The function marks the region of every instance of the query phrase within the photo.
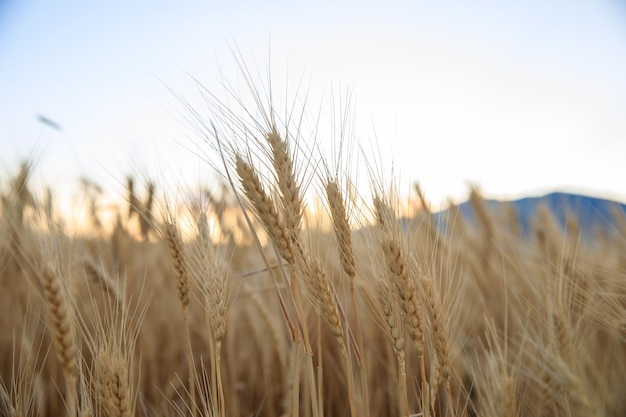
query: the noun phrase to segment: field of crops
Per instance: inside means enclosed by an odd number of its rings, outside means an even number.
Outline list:
[[[624,416],[626,409],[626,219],[616,213],[614,230],[583,238],[575,216],[561,228],[546,207],[535,216],[530,234],[522,233],[513,208],[495,213],[487,209],[477,189],[469,192],[476,220],[468,224],[450,204],[445,223],[437,223],[423,192],[416,186],[412,196],[402,196],[394,185],[372,175],[370,191],[353,188],[350,167],[309,156],[288,124],[273,117],[249,125],[222,112],[221,122],[232,127],[211,133],[212,149],[223,161],[221,191],[198,193],[193,203],[173,205],[166,192],[150,184],[143,190],[130,178],[125,202],[110,227],[103,227],[94,198],[90,233],[69,233],[53,202],[31,189],[28,178],[34,168],[27,163],[11,178],[3,179],[0,230],[0,416],[494,416]]]

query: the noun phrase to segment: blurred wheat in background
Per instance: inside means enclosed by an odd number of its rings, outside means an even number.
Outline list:
[[[441,213],[431,212],[425,192],[418,185],[408,197],[370,161],[351,155],[349,140],[339,141],[332,161],[308,143],[298,117],[280,116],[273,103],[259,94],[256,109],[231,108],[207,99],[212,121],[193,113],[203,145],[217,156],[217,169],[223,185],[175,205],[176,196],[148,181],[142,196],[133,177],[127,178],[127,206],[117,212],[110,228],[103,226],[98,201],[101,191],[96,184],[83,179],[90,233],[70,233],[48,192],[40,199],[28,181],[35,167],[27,161],[11,178],[3,178],[0,229],[0,415],[7,416],[556,416],[623,416],[626,412],[626,218],[623,210],[613,210],[612,229],[598,228],[589,236],[574,214],[561,223],[547,205],[540,208],[528,224],[522,225],[513,206],[492,209],[475,188],[470,191],[471,219],[452,203]],[[369,173],[370,191],[354,186],[354,165]]]

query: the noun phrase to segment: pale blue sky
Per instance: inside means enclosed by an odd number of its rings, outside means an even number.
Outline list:
[[[136,2],[8,1],[0,2],[0,162],[3,174],[32,151],[39,157],[38,182],[63,190],[84,174],[111,187],[136,169],[160,181],[166,176],[187,184],[211,172],[185,146],[192,142],[180,120],[183,114],[164,85],[189,98],[196,94],[186,72],[218,92],[221,80],[240,80],[230,48],[236,44],[247,62],[262,69],[271,61],[274,85],[284,86],[286,73],[293,84],[303,75],[315,112],[322,98],[338,85],[352,90],[359,137],[367,144],[373,140],[375,128],[384,159],[393,162],[405,181],[418,180],[432,200],[465,197],[468,183],[478,183],[487,195],[511,197],[559,189],[599,195],[626,201],[626,76],[626,5],[617,1],[501,1],[457,2],[378,1],[260,2]],[[36,121],[40,114],[57,121],[64,129],[59,133]]]

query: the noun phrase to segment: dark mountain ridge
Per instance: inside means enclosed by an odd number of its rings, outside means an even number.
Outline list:
[[[510,201],[490,200],[484,200],[485,205],[489,212],[495,215],[503,215],[506,210],[514,209],[517,220],[523,233],[527,236],[531,233],[533,222],[538,212],[539,208],[543,205],[548,208],[561,228],[565,228],[567,220],[571,215],[577,220],[583,237],[590,238],[598,231],[612,233],[617,231],[617,216],[626,216],[626,205],[615,201],[582,195],[559,192],[555,192],[542,196],[524,198]],[[475,224],[477,220],[472,203],[467,201],[458,206],[459,212],[465,221]],[[436,214],[437,223],[443,226],[446,222],[449,210],[445,210]]]

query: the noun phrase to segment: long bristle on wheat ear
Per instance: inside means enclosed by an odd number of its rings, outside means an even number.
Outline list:
[[[57,359],[61,365],[67,388],[66,400],[68,411],[71,416],[75,415],[77,404],[77,386],[78,378],[76,330],[71,305],[64,291],[58,276],[49,265],[40,273],[40,280],[44,290],[44,294],[48,310],[48,317],[49,327],[52,334],[57,354]]]

